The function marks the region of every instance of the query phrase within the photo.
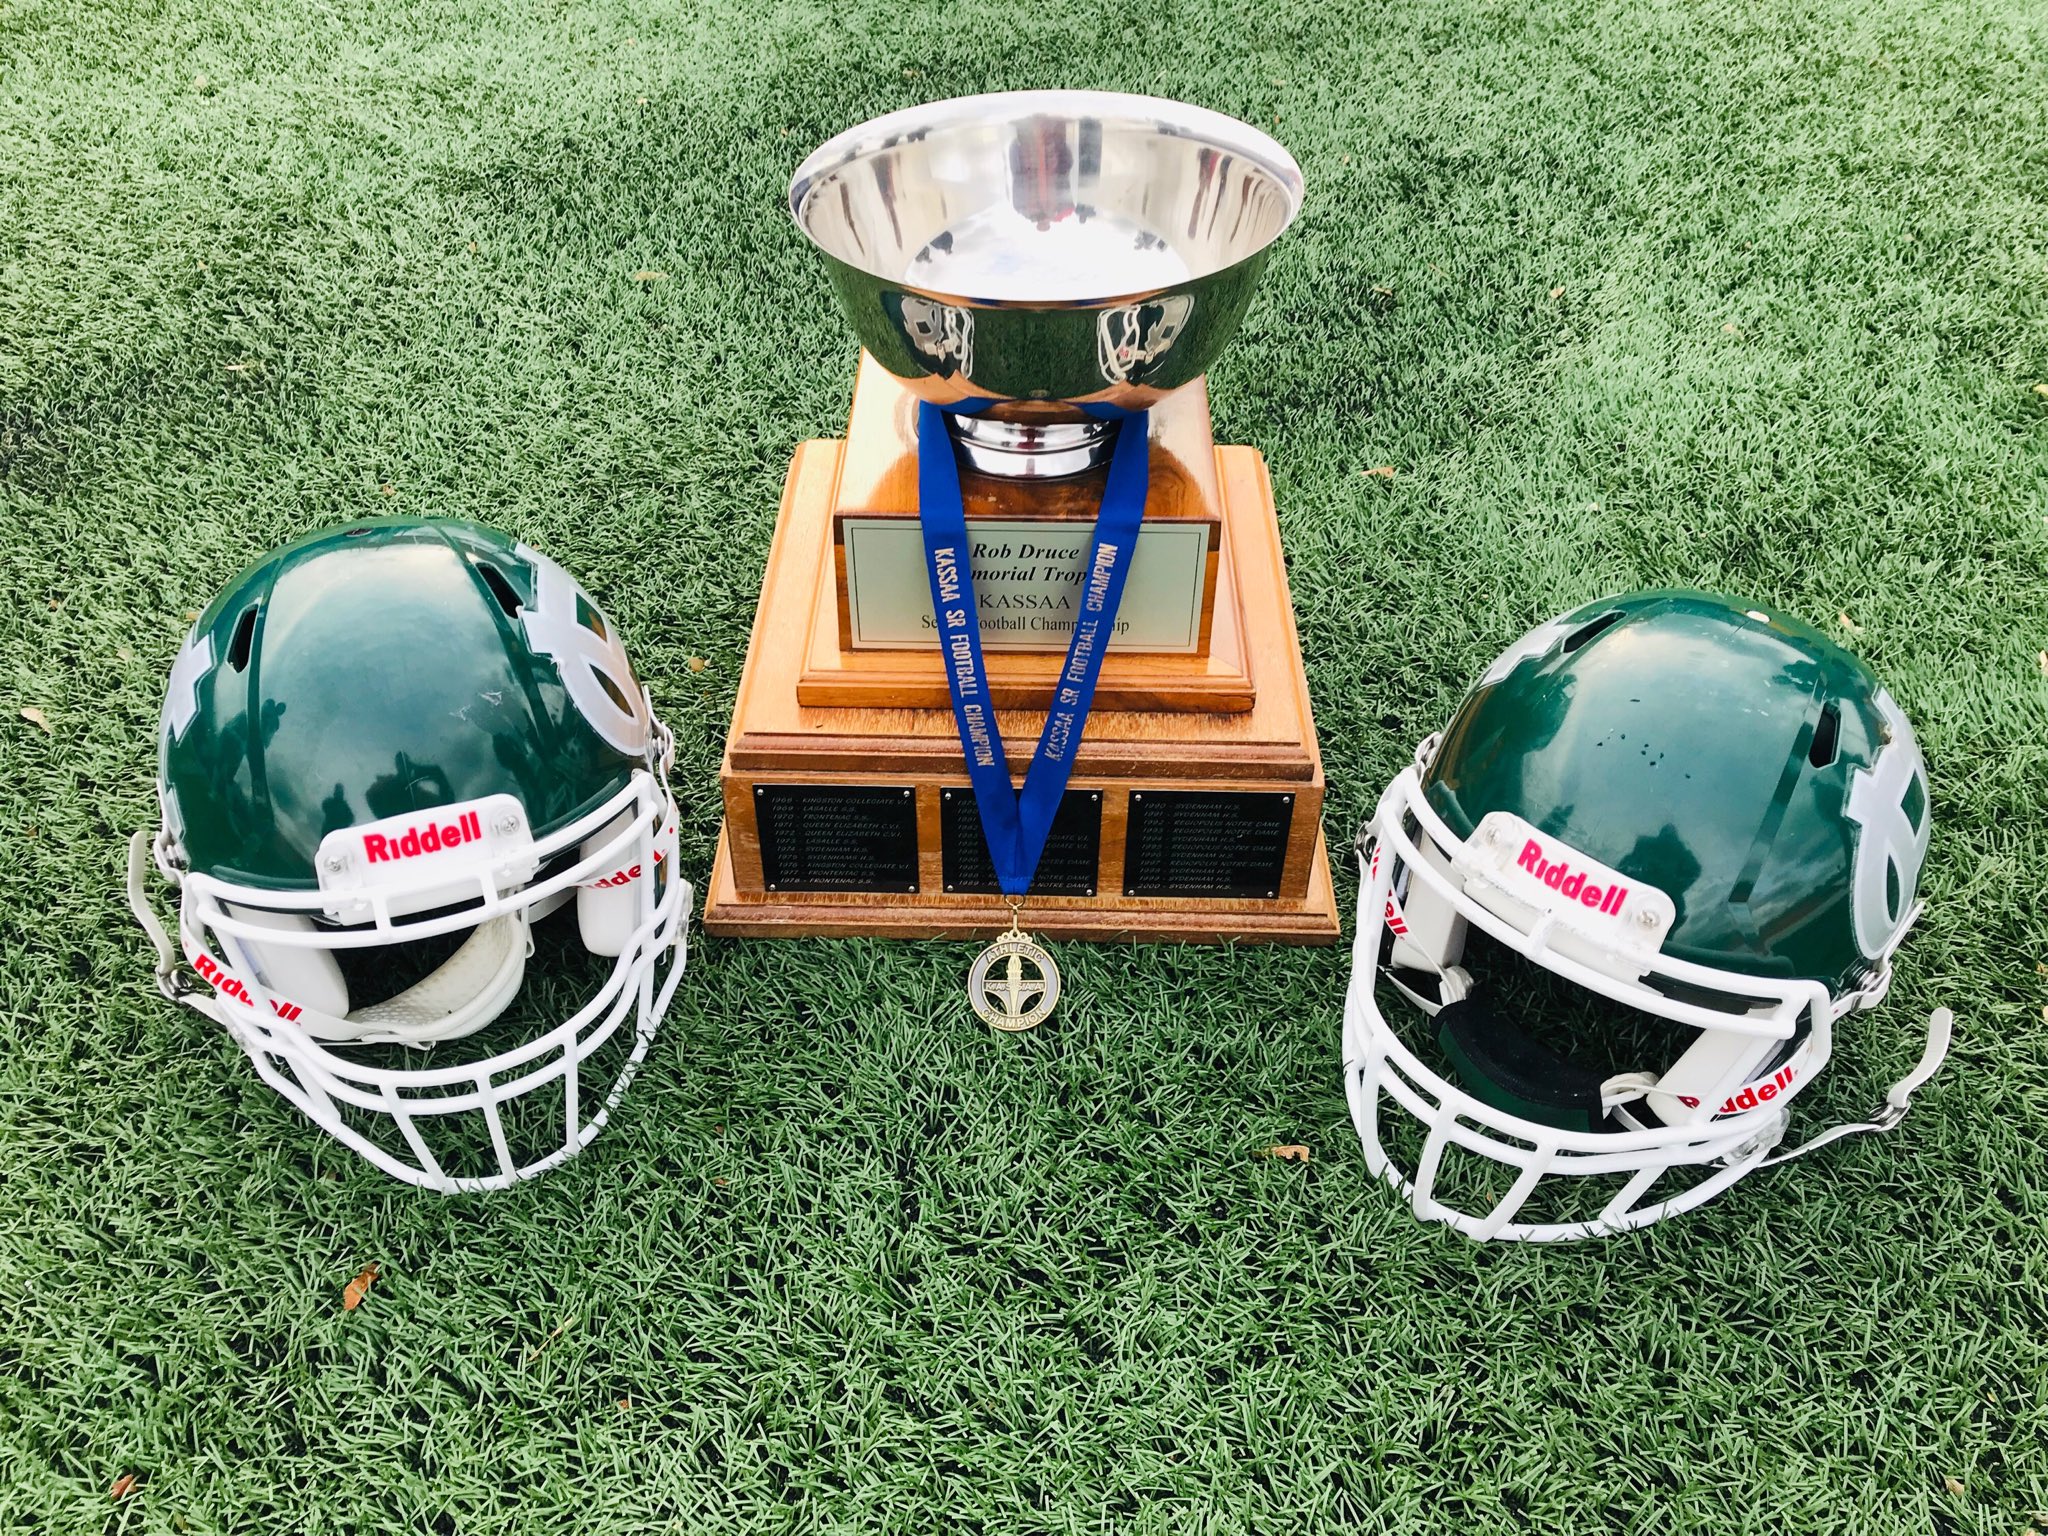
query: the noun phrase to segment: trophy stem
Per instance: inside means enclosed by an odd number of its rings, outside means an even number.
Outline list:
[[[1078,475],[1106,463],[1114,446],[1117,423],[1110,421],[1053,422],[1023,422],[950,414],[948,419],[953,438],[966,465],[978,473],[1010,479],[1042,480]]]

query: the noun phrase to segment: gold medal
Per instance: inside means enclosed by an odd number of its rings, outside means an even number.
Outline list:
[[[968,997],[978,1015],[992,1028],[1006,1032],[1022,1032],[1036,1027],[1051,1014],[1061,994],[1061,976],[1050,954],[1021,929],[1015,905],[1010,930],[997,938],[976,960],[968,976]]]

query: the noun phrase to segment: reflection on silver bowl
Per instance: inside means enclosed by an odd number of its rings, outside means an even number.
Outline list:
[[[863,346],[925,400],[982,413],[954,415],[955,431],[973,464],[990,472],[1038,476],[1084,468],[1106,452],[1111,417],[1147,407],[1204,372],[1237,329],[1263,268],[1265,251],[1301,207],[1302,175],[1289,154],[1268,136],[1219,113],[1160,99],[1109,93],[1054,91],[1004,93],[944,101],[883,116],[832,138],[802,162],[791,184],[790,207],[799,228],[823,251],[838,296]]]

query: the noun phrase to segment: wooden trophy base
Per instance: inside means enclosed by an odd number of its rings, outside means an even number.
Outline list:
[[[1206,656],[1111,654],[1023,920],[1035,935],[1064,939],[1334,943],[1340,926],[1321,820],[1324,783],[1264,459],[1252,448],[1205,449],[1195,478],[1215,477],[1214,611]],[[837,643],[843,571],[835,569],[835,516],[845,511],[842,468],[862,452],[834,439],[801,444],[789,472],[721,774],[725,816],[703,916],[708,933],[737,937],[981,938],[1009,927],[1011,910],[995,888],[936,652],[851,652]],[[1043,712],[1004,705],[1042,697],[1059,657],[1023,653],[989,661],[1004,749],[1018,777],[1036,749]],[[1224,701],[1208,678],[1218,673],[1244,680]],[[835,693],[833,674],[860,680]]]

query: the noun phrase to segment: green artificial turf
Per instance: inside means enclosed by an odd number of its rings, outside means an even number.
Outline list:
[[[0,0],[0,1524],[0,1532],[1757,1532],[2048,1530],[2048,985],[2048,661],[2048,16],[2036,0],[1271,3],[503,4],[466,0]],[[1337,1065],[1346,951],[1064,948],[1071,1000],[1037,1035],[992,1039],[960,998],[969,945],[703,941],[644,1074],[587,1156],[501,1198],[442,1199],[388,1182],[295,1117],[212,1025],[159,1001],[119,891],[126,833],[150,814],[155,718],[187,614],[267,543],[368,512],[451,512],[508,527],[576,570],[619,620],[676,736],[685,866],[702,882],[717,828],[716,770],[789,452],[842,426],[856,350],[780,200],[796,159],[835,129],[888,108],[993,87],[1133,88],[1219,107],[1277,133],[1307,174],[1307,205],[1212,388],[1220,438],[1260,446],[1272,463],[1339,844],[1488,657],[1530,623],[1608,590],[1679,581],[1754,594],[1831,628],[1869,659],[1917,723],[1935,783],[1926,908],[1885,1009],[1851,1020],[1798,1125],[1862,1116],[1913,1058],[1927,1008],[1955,1007],[1955,1055],[1897,1134],[1847,1141],[1644,1234],[1558,1250],[1478,1246],[1416,1222],[1364,1169]],[[355,1312],[341,1288],[370,1262],[383,1273]]]

